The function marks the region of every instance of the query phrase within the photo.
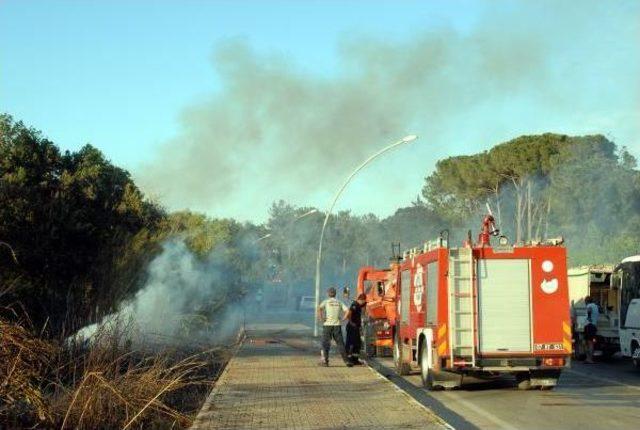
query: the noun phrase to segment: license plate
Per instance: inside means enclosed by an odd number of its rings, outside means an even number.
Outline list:
[[[564,349],[564,348],[562,343],[541,343],[537,344],[534,344],[534,349],[537,351],[560,351]]]

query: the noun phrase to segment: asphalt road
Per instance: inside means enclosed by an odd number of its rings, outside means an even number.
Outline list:
[[[487,382],[470,383],[457,390],[428,392],[421,387],[420,375],[399,376],[394,373],[391,359],[384,358],[376,361],[373,365],[381,373],[420,402],[433,410],[456,429],[602,429],[628,429],[640,427],[640,371],[635,370],[630,361],[622,358],[614,358],[609,361],[590,365],[576,362],[562,374],[558,387],[549,391],[521,391],[516,388],[513,380],[508,378]]]

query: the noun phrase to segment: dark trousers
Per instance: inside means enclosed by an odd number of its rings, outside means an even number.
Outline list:
[[[324,358],[327,363],[329,359],[329,354],[331,342],[332,338],[335,341],[339,352],[345,362],[348,360],[345,350],[341,326],[323,326],[323,334],[322,345],[324,352]]]
[[[361,339],[360,326],[354,324],[348,323],[346,326],[346,351],[349,356],[355,356],[359,355],[361,347]]]

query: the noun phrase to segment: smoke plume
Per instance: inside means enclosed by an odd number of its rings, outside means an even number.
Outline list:
[[[147,279],[132,301],[123,303],[118,313],[107,316],[102,322],[83,328],[76,336],[86,338],[90,337],[101,327],[106,328],[117,325],[121,325],[127,328],[127,334],[133,341],[163,344],[177,344],[201,341],[208,344],[223,343],[234,337],[238,333],[242,319],[244,306],[237,292],[233,292],[231,286],[234,281],[227,272],[225,253],[224,247],[217,247],[204,259],[197,257],[185,244],[183,240],[175,239],[163,243],[163,250],[147,267]]]
[[[179,135],[162,147],[155,159],[138,172],[144,187],[173,209],[188,207],[217,216],[231,216],[242,219],[263,219],[269,204],[279,198],[301,205],[322,206],[352,168],[373,152],[407,134],[415,132],[423,137],[410,153],[372,176],[366,190],[379,190],[389,197],[375,207],[369,203],[367,211],[387,205],[388,213],[413,199],[422,179],[438,158],[455,153],[473,152],[518,135],[550,131],[578,134],[597,132],[608,133],[610,127],[626,127],[606,119],[631,113],[622,103],[605,107],[593,88],[608,85],[596,76],[622,72],[607,69],[611,55],[623,57],[629,72],[638,68],[638,56],[611,52],[604,33],[626,37],[637,35],[638,27],[622,30],[617,21],[625,8],[614,10],[592,3],[585,7],[556,2],[543,2],[527,8],[498,7],[480,16],[467,30],[445,27],[416,29],[417,36],[407,41],[388,41],[372,37],[346,37],[340,45],[338,67],[334,73],[315,73],[316,64],[293,64],[281,56],[255,52],[247,43],[235,40],[216,47],[212,60],[221,90],[183,111]],[[575,50],[576,38],[591,46],[589,53]],[[600,33],[592,32],[588,23],[597,15]],[[351,201],[357,212],[359,202]]]

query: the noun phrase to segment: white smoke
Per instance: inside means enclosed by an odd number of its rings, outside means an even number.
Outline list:
[[[610,105],[609,94],[635,93],[638,79],[612,80],[616,88],[598,77],[623,72],[598,69],[612,64],[610,44],[601,43],[605,35],[627,41],[639,27],[623,28],[618,20],[622,10],[598,3],[576,5],[559,2],[536,2],[536,6],[500,8],[479,16],[477,21],[467,32],[444,26],[416,29],[415,36],[406,41],[350,36],[339,46],[336,72],[329,76],[320,75],[288,59],[256,51],[249,44],[237,41],[217,45],[212,60],[221,87],[182,111],[177,135],[154,152],[148,163],[138,169],[138,178],[143,187],[172,209],[186,208],[239,219],[260,220],[271,202],[280,198],[296,204],[323,204],[351,169],[386,144],[412,132],[421,136],[410,157],[390,155],[370,168],[380,173],[368,175],[360,194],[378,192],[388,196],[376,205],[377,211],[408,203],[413,194],[412,188],[440,156],[482,149],[493,142],[523,134],[550,130],[574,134],[601,132],[628,127],[637,110],[637,100],[629,98],[632,107],[617,121],[604,121],[625,103]],[[638,54],[628,52],[623,63],[629,76],[637,76]],[[366,199],[352,198],[349,204],[356,212],[374,209]],[[577,37],[593,49],[580,54],[574,47]],[[596,34],[590,26],[596,16],[599,30]],[[596,88],[608,97],[594,97]]]
[[[199,341],[207,343],[224,343],[238,333],[242,319],[242,304],[238,302],[233,303],[230,292],[231,279],[227,279],[225,271],[224,247],[216,247],[203,260],[194,254],[187,246],[183,240],[173,239],[164,243],[162,252],[148,265],[146,283],[131,301],[124,303],[118,313],[105,317],[102,322],[88,326],[79,331],[75,337],[89,339],[99,330],[117,326],[125,326],[132,339],[137,342],[178,344]]]

